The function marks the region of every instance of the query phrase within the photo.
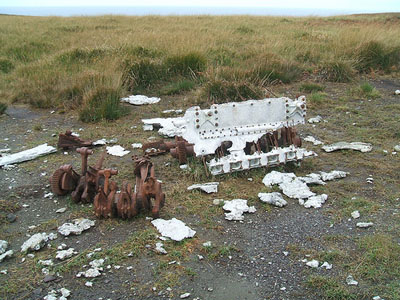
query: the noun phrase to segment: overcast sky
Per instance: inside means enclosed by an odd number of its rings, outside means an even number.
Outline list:
[[[289,8],[309,8],[347,10],[364,10],[380,12],[385,11],[400,12],[400,0],[382,0],[380,1],[374,0],[304,0],[300,1],[296,0],[266,0],[262,1],[252,0],[194,0],[190,1],[178,0],[149,0],[145,1],[141,0],[0,0],[0,6],[20,6],[24,7],[33,6],[219,6],[236,7],[240,6],[247,7],[266,7]]]

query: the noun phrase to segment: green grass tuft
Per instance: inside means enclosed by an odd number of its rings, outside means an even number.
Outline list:
[[[14,65],[10,60],[6,59],[0,59],[0,72],[3,73],[9,73],[14,69]]]
[[[380,97],[381,96],[378,90],[375,89],[372,85],[367,82],[361,83],[358,87],[351,90],[351,95],[354,96],[358,97],[362,99],[375,99]]]
[[[185,91],[188,91],[194,88],[195,86],[195,82],[190,80],[182,80],[170,84],[162,88],[160,92],[160,95],[173,95],[178,94]]]
[[[308,93],[316,92],[320,92],[324,90],[325,88],[325,87],[318,84],[312,83],[303,83],[300,87],[300,91]]]
[[[318,275],[313,275],[308,278],[307,283],[308,286],[321,293],[323,293],[323,299],[330,300],[352,300],[358,299],[356,295],[348,291],[344,285],[339,283],[334,279]]]
[[[355,76],[355,71],[354,71],[350,62],[339,60],[331,61],[325,62],[320,66],[319,73],[322,79],[332,82],[339,82],[344,83],[349,82],[353,80]]]
[[[4,114],[7,108],[8,107],[6,103],[0,102],[0,115]]]
[[[185,76],[189,76],[193,74],[197,74],[205,70],[207,63],[206,57],[199,53],[192,52],[192,53],[185,54],[181,55],[177,55],[169,57],[165,60],[165,66],[169,73]]]

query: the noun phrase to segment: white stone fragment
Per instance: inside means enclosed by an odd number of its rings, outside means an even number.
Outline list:
[[[47,300],[57,300],[57,292],[54,290],[51,291],[47,294],[49,295],[47,295],[42,299]]]
[[[262,181],[264,185],[265,185],[268,187],[272,187],[272,185],[279,184],[287,180],[295,178],[297,176],[293,173],[284,173],[276,171],[272,171],[266,175],[265,176]]]
[[[71,257],[75,254],[77,254],[78,253],[74,251],[74,248],[70,248],[66,250],[63,250],[57,251],[56,258],[60,260],[64,260]]]
[[[299,202],[304,201],[304,203],[299,203],[302,205],[306,208],[311,208],[311,207],[315,208],[319,208],[323,206],[321,205],[327,200],[328,196],[329,195],[323,194],[319,195],[318,195],[310,197],[305,201],[301,199],[300,198]]]
[[[140,143],[134,143],[131,145],[133,149],[141,149],[142,148],[142,144]]]
[[[52,260],[50,259],[46,260],[39,260],[38,263],[45,266],[53,266],[54,264]]]
[[[293,178],[293,179],[288,178],[283,181],[283,182],[279,184],[279,187],[285,195],[289,197],[289,198],[302,199],[308,198],[316,195],[315,193],[310,190],[306,183],[297,178]]]
[[[45,194],[44,193],[44,198],[47,198],[52,199],[54,195],[52,192],[50,192]]]
[[[358,210],[356,210],[351,213],[352,218],[356,219],[360,217],[360,214]]]
[[[125,150],[122,146],[118,145],[113,145],[115,146],[107,146],[106,149],[108,154],[115,156],[122,157],[129,153],[130,152],[129,150]]]
[[[4,270],[0,270],[0,274],[7,275],[8,270],[6,269],[2,269]]]
[[[278,192],[274,192],[270,193],[259,193],[258,196],[259,198],[262,202],[267,203],[273,205],[277,207],[282,207],[287,205],[287,201],[283,199],[282,194]]]
[[[184,299],[188,298],[191,294],[189,293],[185,293],[180,295],[180,299]]]
[[[329,173],[324,172],[320,172],[321,176],[321,179],[324,181],[330,181],[336,179],[344,178],[350,173],[343,171],[333,170],[335,171],[327,172]]]
[[[32,250],[37,251],[41,248],[50,240],[57,238],[57,234],[50,233],[49,235],[44,232],[43,233],[39,233],[35,234],[32,236],[26,241],[25,241],[21,247],[21,252],[25,252],[29,250]]]
[[[56,209],[56,213],[64,213],[67,209],[68,208],[65,207],[61,208],[57,210]]]
[[[229,213],[225,213],[225,219],[229,220],[238,221],[242,221],[244,218],[243,213],[247,212],[250,213],[254,213],[256,210],[254,206],[249,207],[247,204],[247,200],[241,199],[234,199],[230,201],[225,201],[223,208],[225,211],[229,211]]]
[[[372,149],[372,145],[368,143],[356,142],[350,142],[352,143],[344,142],[340,142],[329,145],[324,146],[321,148],[327,152],[330,152],[340,150],[354,150],[363,152],[370,152]]]
[[[313,184],[324,185],[326,184],[322,179],[320,174],[312,173],[310,173],[305,176],[301,177],[298,177],[300,180],[307,184]]]
[[[161,112],[164,114],[169,114],[171,113],[180,114],[184,111],[181,109],[176,109],[178,110],[170,109],[169,110],[165,110]]]
[[[194,184],[188,187],[187,190],[200,189],[198,190],[204,191],[204,192],[209,194],[212,193],[216,193],[218,192],[218,188],[219,182],[208,182],[210,183],[198,184]]]
[[[125,102],[134,105],[138,105],[153,104],[158,103],[161,99],[157,97],[149,97],[142,95],[132,95],[127,97],[121,98],[121,102]]]
[[[10,250],[6,251],[4,253],[0,254],[0,262],[2,262],[5,258],[10,257],[12,257],[13,253],[14,254],[13,250]]]
[[[63,250],[67,248],[67,245],[64,243],[60,244],[57,248],[59,250]]]
[[[8,242],[4,240],[0,240],[0,254],[4,254],[2,253],[6,252],[6,250],[8,246]]]
[[[346,283],[349,285],[353,285],[357,286],[358,284],[359,283],[355,280],[354,279],[352,275],[348,275],[346,279]]]
[[[394,150],[398,152],[400,152],[400,144],[395,146],[394,145]]]
[[[163,244],[164,243],[158,242],[156,244],[155,251],[161,254],[167,254],[167,251],[164,249]]]
[[[212,246],[212,242],[210,241],[206,241],[208,242],[204,242],[203,245],[202,243],[203,247],[211,247]]]
[[[92,287],[93,286],[93,282],[89,281],[88,280],[85,284],[85,286],[90,287]]]
[[[379,296],[375,296],[371,299],[374,300],[386,300],[384,299]],[[399,93],[400,95],[400,90]]]
[[[318,140],[312,136],[308,136],[306,137],[302,140],[313,143],[313,145],[320,145],[324,144],[323,142]]]
[[[332,269],[332,264],[327,263],[329,262],[325,262],[319,267],[323,268],[328,269],[326,270]]]
[[[143,126],[143,130],[146,131],[152,131],[153,129],[153,125],[151,124],[144,124]]]
[[[313,123],[319,123],[322,119],[323,118],[319,115],[315,116],[317,117],[310,118],[308,119],[308,123],[312,124]]]
[[[175,218],[169,220],[159,219],[161,218],[151,221],[151,222],[157,229],[163,237],[166,237],[171,239],[175,241],[180,241],[186,238],[190,238],[194,236],[196,232],[187,226],[186,227],[185,223]]]
[[[61,226],[58,228],[58,232],[63,235],[67,236],[71,234],[79,235],[84,231],[95,225],[95,221],[90,220],[88,219],[81,218],[73,220],[73,223],[65,223]]]
[[[146,130],[145,127],[146,126],[152,130],[155,128],[159,128],[158,133],[163,136],[173,137],[176,136],[182,136],[182,135],[186,129],[186,120],[182,117],[179,117],[175,118],[160,118],[146,119],[142,119],[143,124],[144,122],[143,129]]]
[[[0,157],[0,166],[11,165],[16,163],[20,163],[26,161],[32,160],[38,157],[52,153],[56,152],[57,150],[55,147],[49,146],[45,143],[34,148],[20,152]]]
[[[182,164],[184,165],[180,165],[180,169],[184,170],[189,169],[190,169],[188,165],[186,164]]]
[[[98,260],[94,260],[89,263],[89,265],[93,267],[94,268],[100,268],[102,267],[104,263],[104,259],[96,259]]]
[[[116,138],[112,139],[108,139],[108,140],[104,138],[93,142],[92,143],[93,146],[100,146],[108,144],[113,144],[117,142],[117,139]]]
[[[373,226],[373,222],[358,222],[356,225],[357,227],[362,228],[367,228]]]
[[[307,260],[306,265],[312,268],[317,268],[319,265],[319,261],[315,260],[310,260],[312,261],[308,261]]]
[[[225,200],[221,199],[214,199],[213,201],[213,205],[220,206],[218,205],[223,205],[225,202]]]
[[[84,276],[86,278],[92,278],[97,277],[101,275],[100,270],[96,268],[91,268],[84,272],[80,272],[75,276],[79,277]]]
[[[394,94],[395,92],[395,95],[400,95],[400,90],[395,90]]]

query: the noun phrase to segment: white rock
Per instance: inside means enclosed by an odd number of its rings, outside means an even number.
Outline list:
[[[385,300],[379,296],[375,296],[371,299],[376,300]],[[400,91],[399,92],[400,94]]]
[[[400,144],[395,146],[394,145],[394,150],[398,152],[400,152]]]
[[[178,136],[182,136],[182,135],[186,129],[186,121],[184,117],[178,117],[176,118],[160,118],[146,119],[142,119],[143,124],[143,130],[147,126],[153,130],[154,127],[159,128],[158,133],[161,135],[171,137]]]
[[[194,189],[198,189],[203,191],[209,194],[212,193],[216,193],[218,192],[218,188],[219,182],[208,182],[210,183],[199,184],[195,184],[188,187],[187,190],[189,190],[189,191]]]
[[[203,245],[202,243],[203,247],[211,247],[212,245],[211,241],[206,241],[208,242],[204,242]]]
[[[309,261],[305,264],[308,266],[312,268],[317,268],[319,265],[319,261],[315,260],[310,260],[312,261]]]
[[[189,297],[191,294],[189,293],[183,293],[185,294],[181,294],[180,297],[181,299],[185,299]]]
[[[45,194],[44,193],[44,198],[48,198],[52,199],[54,195],[52,192],[50,192]]]
[[[324,181],[330,181],[336,179],[344,178],[350,173],[343,171],[333,170],[335,171],[327,172],[329,173],[324,172],[320,172],[321,176],[321,179]]]
[[[310,190],[306,183],[297,178],[286,178],[285,181],[279,184],[279,187],[285,195],[289,197],[289,198],[302,199],[308,198],[316,195],[315,193]]]
[[[56,209],[56,213],[64,213],[67,209],[68,208],[65,207],[61,208],[57,210]]]
[[[313,145],[320,145],[324,144],[323,142],[318,140],[312,136],[308,136],[306,137],[302,140],[313,143]]]
[[[66,297],[65,298],[69,297],[71,293],[68,289],[64,288],[62,288],[58,291],[61,293],[62,297]]]
[[[328,269],[326,270],[332,269],[332,264],[327,263],[329,262],[325,262],[319,267],[324,268]]]
[[[329,145],[324,146],[321,148],[327,152],[330,152],[340,150],[354,150],[363,152],[370,152],[372,149],[372,145],[368,143],[356,142],[350,142],[352,143],[344,142],[340,142]]]
[[[264,185],[268,186],[266,187],[271,187],[272,185],[279,184],[287,180],[295,178],[297,176],[293,173],[284,173],[276,171],[272,171],[265,176],[262,181]]]
[[[400,95],[400,90],[395,90],[394,94],[395,92],[395,95]]]
[[[180,165],[180,169],[184,170],[189,169],[189,166],[186,164],[182,164],[184,165]]]
[[[328,196],[329,195],[323,194],[319,195],[313,196],[309,198],[302,204],[305,208],[309,208],[313,207],[314,208],[318,208],[322,207],[322,204],[327,200]]]
[[[322,179],[320,174],[312,173],[311,173],[307,175],[302,177],[298,177],[300,180],[307,184],[313,184],[324,185],[326,184]]]
[[[88,269],[88,270],[84,272],[80,272],[75,276],[79,277],[83,276],[87,278],[92,278],[97,277],[101,275],[100,270],[96,268],[92,268]]]
[[[57,248],[59,250],[63,250],[67,248],[67,245],[64,243],[60,244]]]
[[[131,152],[129,150],[125,150],[122,146],[118,145],[113,145],[115,146],[107,146],[106,149],[108,154],[115,156],[122,157]]]
[[[356,219],[360,217],[360,214],[358,210],[354,211],[351,213],[352,218]]]
[[[163,247],[163,243],[159,242],[156,243],[155,251],[161,254],[167,254],[167,252]]]
[[[34,148],[20,152],[0,157],[0,166],[11,165],[16,163],[20,163],[26,161],[32,160],[40,156],[41,156],[56,152],[57,150],[55,147],[49,146],[45,143]]]
[[[238,221],[242,221],[244,218],[243,213],[247,212],[250,213],[254,213],[256,210],[254,206],[249,207],[247,204],[247,200],[241,199],[234,199],[230,201],[225,201],[223,208],[225,211],[229,211],[229,213],[225,213],[225,219],[230,220]]]
[[[373,223],[371,222],[360,222],[356,224],[357,227],[362,228],[367,228],[373,226]]]
[[[220,206],[218,205],[222,205],[226,202],[222,199],[214,199],[213,201],[213,205]]]
[[[100,146],[108,144],[113,144],[117,142],[117,139],[113,138],[115,139],[108,139],[108,140],[104,138],[93,142],[92,143],[93,146]]]
[[[104,263],[104,259],[96,259],[98,260],[94,260],[89,263],[89,265],[93,267],[94,268],[100,268],[102,267]]]
[[[45,266],[53,266],[54,264],[52,260],[50,259],[46,260],[39,260],[38,263]]]
[[[258,196],[261,201],[278,207],[282,207],[287,205],[287,201],[283,199],[282,194],[278,192],[273,192],[271,193],[259,193]]]
[[[88,219],[81,218],[73,220],[74,223],[65,223],[61,226],[58,228],[58,232],[63,235],[67,236],[71,234],[79,235],[84,231],[95,225],[95,221],[90,220]]]
[[[323,118],[319,115],[316,115],[318,116],[308,119],[308,123],[312,124],[313,123],[319,123],[322,119]]]
[[[42,299],[47,300],[57,300],[57,292],[54,290],[51,291],[47,294],[49,295],[47,295]]]
[[[6,252],[6,250],[8,246],[8,242],[4,240],[0,240],[0,254],[4,254],[2,253]]]
[[[172,220],[157,219],[150,222],[157,228],[157,229],[163,237],[167,237],[171,239],[176,241],[180,241],[186,238],[190,238],[194,236],[196,232],[187,226],[186,227],[185,223],[175,218],[170,219]]]
[[[56,258],[60,260],[64,260],[71,257],[75,254],[77,254],[78,253],[74,251],[74,248],[70,248],[66,250],[62,250],[58,251],[57,252]]]
[[[26,241],[25,241],[21,247],[21,252],[25,252],[29,250],[32,250],[37,251],[41,248],[50,240],[57,238],[57,234],[50,233],[48,236],[47,234],[43,232],[44,233],[39,233],[35,234],[32,236]]]
[[[353,285],[357,286],[358,284],[359,283],[355,280],[354,279],[352,275],[348,275],[346,279],[346,283],[349,285]]]
[[[93,286],[93,282],[89,281],[88,280],[85,284],[85,286],[90,287],[92,287]]]
[[[4,270],[0,270],[0,274],[7,275],[8,270],[6,269],[2,269]]]
[[[0,262],[2,262],[5,258],[9,257],[13,257],[11,256],[14,254],[13,250],[9,250],[1,254],[0,255]]]
[[[133,149],[141,149],[142,148],[142,144],[140,143],[133,143],[132,146]]]
[[[134,105],[138,105],[153,104],[158,103],[161,99],[157,97],[149,97],[142,95],[132,95],[127,97],[121,98],[121,102],[125,102]]]
[[[153,125],[151,124],[144,124],[143,126],[143,130],[146,131],[152,131],[153,129]]]
[[[171,109],[169,110],[165,110],[161,112],[164,114],[169,114],[171,113],[180,114],[184,111],[181,109],[175,110]]]

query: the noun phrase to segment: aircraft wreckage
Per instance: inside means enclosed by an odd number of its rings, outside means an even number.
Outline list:
[[[170,137],[182,137],[187,145],[194,145],[189,149],[198,157],[202,157],[206,163],[211,174],[215,175],[261,167],[268,167],[291,162],[297,162],[307,157],[316,156],[314,152],[301,148],[301,139],[297,134],[294,126],[305,123],[306,107],[306,98],[302,96],[294,100],[285,97],[277,98],[268,98],[261,100],[250,100],[239,103],[214,104],[208,109],[201,109],[197,106],[189,108],[183,117],[163,119],[159,118],[142,120],[145,128],[154,127],[160,128],[159,133]],[[178,151],[178,156],[183,155],[183,151]],[[189,147],[181,147],[185,149]]]

